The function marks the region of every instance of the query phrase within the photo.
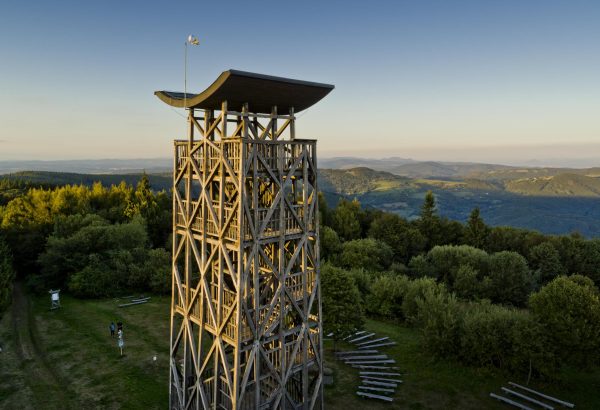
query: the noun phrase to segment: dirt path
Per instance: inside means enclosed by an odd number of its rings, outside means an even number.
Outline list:
[[[12,314],[12,324],[14,333],[16,352],[21,362],[21,366],[26,375],[27,383],[31,389],[37,402],[35,408],[56,409],[69,409],[73,408],[67,392],[67,385],[51,366],[41,345],[34,316],[32,312],[31,303],[24,291],[21,283],[15,283],[13,295]]]

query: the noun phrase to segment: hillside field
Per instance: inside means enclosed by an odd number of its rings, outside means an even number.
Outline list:
[[[0,357],[0,409],[165,409],[168,401],[168,356],[169,298],[153,296],[149,304],[118,309],[119,299],[81,300],[62,295],[62,309],[50,312],[48,296],[31,297],[25,294],[21,286],[17,286],[13,305],[0,322],[0,343],[3,349]],[[476,370],[448,361],[435,361],[422,351],[418,332],[414,329],[383,321],[368,320],[366,328],[382,336],[390,336],[398,345],[384,351],[397,361],[404,383],[397,390],[393,404],[368,402],[355,396],[358,379],[358,372],[334,360],[331,341],[326,342],[326,362],[334,371],[335,384],[325,389],[326,408],[336,410],[361,408],[378,409],[498,409],[507,408],[488,397],[490,392],[498,392],[508,381],[523,382],[526,375],[507,375],[484,370]],[[593,372],[562,372],[557,381],[544,383],[533,382],[532,386],[562,399],[574,402],[577,409],[600,409],[600,369]],[[107,328],[111,320],[123,320],[126,342],[125,355],[120,357],[115,338],[111,339]]]

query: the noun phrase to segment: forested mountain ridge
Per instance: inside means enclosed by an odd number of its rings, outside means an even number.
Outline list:
[[[429,177],[411,178],[364,167],[345,169],[319,169],[319,189],[323,192],[331,205],[335,205],[339,197],[358,198],[364,205],[396,213],[409,219],[416,218],[425,193],[430,190],[435,193],[441,215],[459,221],[465,221],[473,207],[479,207],[486,222],[493,226],[503,225],[532,229],[549,234],[565,234],[577,232],[589,237],[600,237],[600,168],[576,170],[552,175],[560,169],[554,168],[521,169],[508,167],[495,169],[491,166],[471,165],[471,171],[482,173],[486,178]],[[0,190],[0,206],[31,187],[78,185],[92,186],[94,182],[101,182],[104,186],[117,185],[122,181],[133,186],[140,178],[142,173],[112,174],[84,174],[60,172],[27,171],[3,175],[0,179],[6,187]],[[170,171],[159,174],[148,174],[152,189],[169,191],[172,184]],[[416,167],[419,163],[409,164]]]
[[[406,188],[421,189],[434,188],[454,190],[467,190],[504,191],[515,194],[536,196],[575,197],[600,197],[600,176],[592,176],[600,173],[594,169],[582,170],[580,174],[573,171],[548,176],[549,170],[527,170],[527,172],[538,172],[542,175],[528,177],[508,178],[506,173],[503,178],[479,178],[471,177],[462,179],[454,178],[442,179],[443,176],[423,178],[410,178],[384,171],[377,171],[364,167],[345,169],[320,169],[321,183],[321,190],[343,194],[353,194],[379,190],[380,191],[397,188]],[[498,175],[496,173],[482,175]]]
[[[0,175],[0,181],[13,181],[26,182],[30,184],[39,185],[57,186],[66,185],[80,185],[90,186],[97,182],[99,182],[106,186],[117,185],[123,181],[127,184],[134,185],[138,182],[143,174],[143,172],[119,174],[87,174],[67,172],[37,171],[22,171],[15,173]],[[170,172],[165,173],[147,174],[150,183],[154,190],[169,190],[172,185],[172,176]]]
[[[349,169],[320,169],[319,174],[319,189],[327,193],[356,198],[364,205],[396,213],[411,220],[418,216],[423,197],[429,189],[435,193],[441,215],[459,221],[465,221],[473,207],[479,207],[486,222],[493,226],[511,226],[537,230],[549,234],[565,234],[577,232],[589,237],[600,237],[600,178],[586,175],[594,175],[594,169],[580,170],[581,174],[569,173],[547,176],[548,170],[529,170],[545,176],[502,180],[502,178],[479,179],[473,178],[458,179],[428,178],[412,179],[381,171],[376,171],[366,168]],[[330,202],[336,200],[334,195],[327,195]]]

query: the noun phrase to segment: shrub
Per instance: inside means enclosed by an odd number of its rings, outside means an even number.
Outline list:
[[[473,304],[464,315],[463,331],[461,336],[462,358],[464,362],[482,367],[494,367],[503,368],[508,361],[507,357],[511,354],[513,327],[515,322],[526,318],[524,313],[511,309],[486,303]]]
[[[438,293],[445,293],[445,288],[443,284],[438,284],[433,278],[420,278],[409,282],[402,302],[402,312],[406,320],[412,323],[416,323],[418,319],[419,307],[417,302],[419,298],[423,298],[425,294],[429,292]]]
[[[555,279],[529,298],[529,302],[531,310],[537,319],[544,327],[561,362],[582,366],[598,361],[600,357],[600,301],[597,289],[590,283],[589,279],[580,276],[568,277],[562,276]]]
[[[418,255],[410,259],[408,268],[410,276],[414,278],[427,277],[433,277],[434,275],[433,268],[429,263],[427,259],[426,255]]]
[[[367,299],[367,310],[372,313],[391,318],[396,318],[400,319],[403,317],[402,310],[402,305],[403,299],[410,281],[406,276],[390,275],[388,274],[380,276],[374,280],[371,286],[371,292]]]
[[[365,269],[354,269],[347,272],[352,276],[361,296],[361,302],[365,303],[369,294],[371,293],[371,287],[374,280],[374,275],[376,274],[363,270]]]
[[[474,268],[469,265],[461,265],[457,271],[455,277],[454,285],[453,289],[458,296],[465,299],[476,299],[481,296],[482,282],[478,278],[478,272]]]
[[[120,289],[124,287],[126,275],[125,272],[118,271],[116,268],[124,265],[114,258],[114,266],[108,266],[106,262],[98,255],[91,255],[89,259],[89,263],[80,270],[71,276],[68,286],[69,290],[75,295],[81,297],[104,297],[114,295],[118,293]]]
[[[455,296],[442,291],[436,290],[431,287],[424,290],[422,297],[417,297],[416,302],[418,309],[418,322],[421,327],[421,331],[425,348],[436,357],[452,357],[457,356],[460,346],[459,340],[462,317],[461,308]]]
[[[334,340],[340,340],[355,329],[361,327],[364,321],[363,312],[359,292],[351,275],[342,269],[333,266],[326,263],[322,269],[321,275],[323,322],[323,327],[325,331],[334,333]]]

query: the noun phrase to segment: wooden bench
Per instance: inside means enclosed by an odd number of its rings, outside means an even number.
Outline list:
[[[376,387],[360,385],[359,388],[359,389],[363,390],[376,391],[386,393],[394,393],[395,391],[396,390],[386,388]]]
[[[356,394],[362,397],[370,398],[375,399],[391,402],[393,401],[393,398],[387,396],[383,396],[365,392],[359,391],[357,391]]]

